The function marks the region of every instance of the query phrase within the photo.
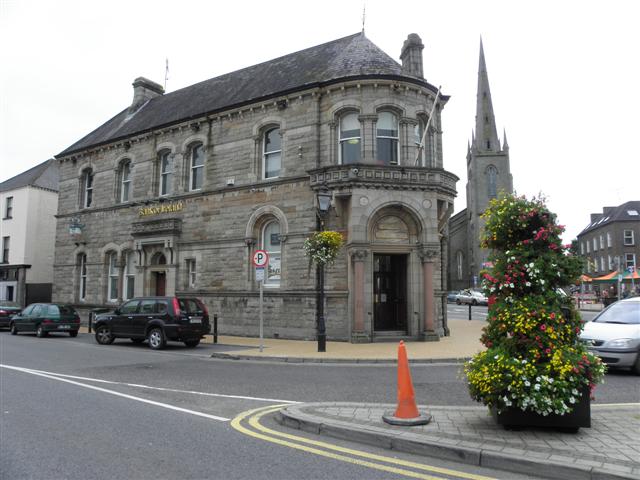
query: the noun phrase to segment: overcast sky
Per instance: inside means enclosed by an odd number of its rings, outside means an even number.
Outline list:
[[[443,112],[444,167],[459,176],[455,212],[465,208],[465,157],[475,118],[479,41],[482,36],[499,136],[506,129],[515,190],[528,196],[545,193],[550,208],[567,227],[565,242],[575,237],[589,222],[589,214],[631,200],[640,200],[640,156],[636,145],[640,129],[640,2],[633,0],[587,1],[454,1],[402,0],[246,1],[140,1],[0,0],[0,182],[7,179],[57,154],[129,105],[133,97],[132,80],[141,75],[163,84],[166,58],[170,59],[167,92],[302,49],[356,33],[362,29],[362,9],[366,2],[365,29],[366,36],[398,62],[402,43],[410,32],[419,34],[423,41],[425,79],[452,97]]]

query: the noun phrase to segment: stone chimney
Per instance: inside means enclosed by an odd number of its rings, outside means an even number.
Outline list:
[[[424,78],[423,71],[423,66],[422,51],[424,46],[420,37],[417,34],[413,33],[408,35],[408,39],[404,41],[400,57],[402,62],[402,68],[403,72],[417,77]]]
[[[133,81],[134,95],[132,103],[129,109],[129,113],[133,113],[139,109],[146,102],[151,99],[164,94],[164,88],[160,85],[144,77],[138,77]]]
[[[612,213],[617,207],[603,207],[603,215],[607,215]]]

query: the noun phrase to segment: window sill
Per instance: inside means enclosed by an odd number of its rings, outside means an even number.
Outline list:
[[[9,220],[13,218],[12,216],[7,216],[9,217],[3,217],[2,220]]]

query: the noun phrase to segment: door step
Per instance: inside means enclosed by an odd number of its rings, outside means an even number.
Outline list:
[[[405,341],[411,341],[416,339],[410,336],[404,331],[375,331],[373,335],[373,342],[398,342],[402,340]]]

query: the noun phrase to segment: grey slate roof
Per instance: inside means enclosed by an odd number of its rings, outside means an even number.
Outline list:
[[[400,77],[431,88],[435,94],[436,89],[421,78],[403,73],[401,66],[362,34],[358,33],[198,83],[152,99],[126,121],[127,108],[92,132],[57,155],[59,157],[91,147],[168,125],[220,111],[291,92],[348,78],[383,77]]]
[[[611,209],[605,209],[606,213],[592,214],[592,220],[588,226],[583,229],[584,230],[578,234],[582,235],[590,231],[595,230],[615,222],[626,221],[624,222],[635,221],[640,222],[640,201],[630,201]],[[638,213],[635,215],[628,213],[634,211]]]
[[[0,192],[13,190],[27,186],[32,186],[58,191],[58,186],[59,174],[57,161],[50,159],[38,165],[37,165],[26,171],[0,183]]]

